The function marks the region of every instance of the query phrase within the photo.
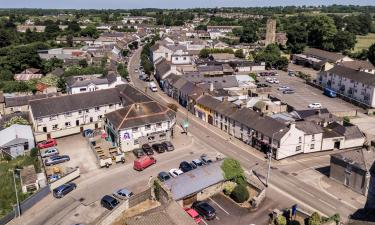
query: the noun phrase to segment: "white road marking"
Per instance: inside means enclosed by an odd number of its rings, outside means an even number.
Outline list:
[[[201,220],[205,225],[209,225],[208,224],[202,217],[202,220]]]
[[[329,203],[321,199],[317,199],[320,201],[330,207],[334,209],[336,209],[336,207]]]
[[[315,197],[314,195],[300,188],[300,192],[301,191],[310,196]]]
[[[211,198],[208,198],[222,210],[227,214],[229,215],[231,214],[224,209],[224,208]]]

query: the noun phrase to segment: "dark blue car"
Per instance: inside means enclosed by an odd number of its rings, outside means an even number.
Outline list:
[[[73,190],[77,187],[75,183],[66,183],[68,184],[64,184],[58,187],[53,190],[53,196],[56,198],[61,198],[65,196],[67,194]]]

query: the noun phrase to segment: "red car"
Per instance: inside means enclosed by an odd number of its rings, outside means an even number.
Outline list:
[[[188,214],[189,216],[193,218],[196,223],[199,224],[202,220],[201,216],[197,213],[197,211],[191,208],[186,208],[184,209]]]
[[[134,164],[133,168],[138,171],[141,171],[150,166],[156,163],[156,159],[152,157],[147,156],[143,156],[139,158],[135,160],[134,159]]]
[[[48,140],[38,143],[37,147],[40,149],[42,149],[52,147],[57,145],[57,143],[55,139],[48,139]]]

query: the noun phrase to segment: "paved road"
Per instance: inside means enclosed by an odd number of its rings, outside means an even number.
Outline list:
[[[296,179],[292,173],[287,173],[278,170],[277,165],[272,169],[269,189],[272,189],[275,196],[268,196],[271,198],[275,197],[280,198],[280,193],[286,202],[295,202],[303,206],[306,210],[317,211],[324,215],[332,215],[338,212],[345,219],[351,214],[356,211],[357,207],[349,204],[328,193],[317,187],[313,187],[298,179]],[[215,127],[201,121],[195,117],[189,116],[189,132],[198,142],[207,147],[220,152],[228,156],[239,160],[242,166],[248,170],[252,169],[258,173],[262,177],[266,177],[267,163],[263,156],[258,151],[243,143],[237,140],[233,140],[226,134]],[[161,103],[170,103],[174,101],[160,91],[156,93],[147,92],[153,97]],[[137,78],[134,69],[130,71],[131,79],[135,86],[144,91],[147,84]],[[181,125],[186,118],[186,110],[180,107],[177,116],[177,122]],[[133,66],[139,64],[135,56],[131,64]]]

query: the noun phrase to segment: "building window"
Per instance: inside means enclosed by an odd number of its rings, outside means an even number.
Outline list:
[[[138,139],[134,140],[134,145],[138,145],[139,143]]]
[[[57,117],[56,116],[52,116],[48,118],[50,119],[48,120],[52,121],[57,119]]]
[[[178,61],[178,57],[175,57],[175,60]]]
[[[301,146],[297,146],[296,149],[296,151],[300,151],[301,150]]]
[[[71,123],[69,122],[65,122],[65,126],[68,127],[72,126],[71,125]]]
[[[314,144],[311,144],[310,147],[310,149],[314,149],[315,148]]]
[[[43,123],[43,119],[41,118],[37,118],[37,122],[41,123],[42,121]]]
[[[159,137],[160,138],[164,139],[166,136],[166,134],[164,133],[162,134],[160,134]]]
[[[159,128],[163,127],[162,126],[162,123],[156,123],[156,127]]]
[[[299,143],[302,143],[302,137],[299,137]]]
[[[53,130],[57,130],[58,128],[58,124],[54,124],[52,127]]]
[[[132,132],[137,132],[138,130],[137,126],[136,128],[135,126],[133,129],[132,127]]]
[[[95,111],[99,111],[100,109],[100,107],[95,107]]]
[[[315,141],[315,136],[316,135],[312,134],[312,141]]]
[[[88,113],[89,111],[89,109],[86,109],[85,112]]]
[[[82,111],[80,109],[78,112],[79,115],[82,115]]]
[[[111,110],[113,108],[113,104],[110,104],[109,107]]]
[[[186,60],[186,57],[183,57],[183,60]]]
[[[42,128],[43,132],[47,132],[47,127],[44,127]]]
[[[80,92],[82,92],[86,91],[86,88],[80,88]]]
[[[73,115],[70,113],[65,113],[66,118],[67,117],[71,117]]]
[[[147,130],[151,129],[151,125],[146,125],[145,128]]]
[[[101,115],[99,115],[98,118],[100,120],[104,117]]]
[[[89,121],[90,119],[90,123],[93,122],[93,117],[90,117]]]
[[[155,138],[154,136],[149,136],[148,139],[149,141],[153,141]]]

